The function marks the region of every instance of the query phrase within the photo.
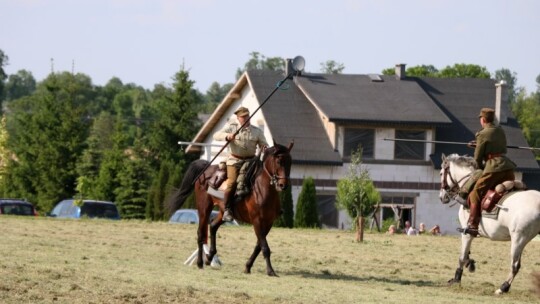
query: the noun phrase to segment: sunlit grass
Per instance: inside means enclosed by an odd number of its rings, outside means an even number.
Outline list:
[[[493,303],[538,303],[540,299],[532,293],[531,272],[540,270],[540,242],[532,241],[524,252],[521,270],[513,284],[509,294],[497,297],[493,293],[507,277],[509,270],[509,243],[478,239],[473,242],[472,256],[477,262],[477,272],[464,272],[462,285],[448,287],[446,283],[455,273],[461,240],[455,236],[432,237],[426,236],[413,237],[367,233],[363,244],[354,242],[354,232],[334,230],[274,229],[270,232],[268,240],[272,250],[272,261],[279,278],[267,277],[262,253],[257,260],[250,275],[243,274],[244,264],[254,248],[256,239],[251,226],[223,227],[218,234],[218,254],[223,264],[221,269],[206,268],[200,271],[196,266],[184,266],[184,262],[196,248],[196,226],[138,221],[74,220],[2,216],[0,220],[1,241],[0,252],[0,303]]]

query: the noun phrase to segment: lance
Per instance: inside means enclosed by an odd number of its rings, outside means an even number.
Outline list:
[[[301,56],[297,56],[291,61],[292,69],[287,76],[278,82],[276,86],[272,91],[259,106],[253,112],[243,124],[237,129],[233,135],[234,138],[245,126],[256,113],[271,97],[287,80],[292,78],[295,74],[299,74],[303,70],[305,65],[305,59]],[[220,150],[196,177],[193,182],[194,184],[198,180],[200,176],[204,173],[213,162],[223,151],[230,143],[228,140],[225,145],[224,144]]]
[[[388,138],[384,138],[385,141],[399,141],[410,142],[427,143],[444,144],[465,145],[473,147],[476,145],[474,142],[464,142],[442,141],[421,140],[409,139],[404,139]],[[512,149],[519,149],[535,151],[540,151],[540,148],[531,147],[519,146],[512,145],[508,145],[505,147]]]

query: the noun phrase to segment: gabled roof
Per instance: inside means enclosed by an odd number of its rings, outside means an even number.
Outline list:
[[[333,147],[323,124],[322,116],[338,125],[352,124],[396,127],[401,125],[435,127],[435,140],[440,141],[466,142],[474,140],[475,134],[480,128],[478,113],[482,107],[495,108],[496,91],[494,79],[463,79],[407,77],[399,80],[394,76],[381,76],[375,81],[368,75],[350,75],[304,74],[287,81],[278,89],[261,109],[274,141],[285,145],[294,139],[295,145],[291,153],[294,163],[333,165],[342,165],[342,160],[339,154]],[[233,102],[244,85],[250,85],[259,103],[263,102],[285,76],[281,71],[249,71],[244,73],[196,136],[193,141],[202,143]],[[539,170],[539,166],[530,150],[508,149],[508,155],[517,165],[520,170],[525,172]],[[501,124],[507,135],[508,145],[521,146],[528,146],[516,119],[508,112],[508,122]],[[432,160],[436,168],[442,153],[474,154],[473,150],[462,145],[436,144]]]
[[[368,75],[324,74],[306,74],[296,78],[296,83],[314,105],[332,122],[341,123],[410,124],[431,126],[451,123],[451,121],[431,99],[416,81],[407,79],[400,80],[393,76],[378,75],[376,81]]]
[[[436,139],[442,141],[468,142],[474,140],[476,132],[481,128],[478,116],[479,110],[484,107],[495,108],[496,93],[495,86],[496,82],[491,79],[463,79],[435,78],[413,78],[452,120],[452,124],[436,128]],[[505,103],[503,110],[508,114],[508,122],[500,124],[505,131],[507,138],[507,145],[524,147],[528,147],[519,124]],[[533,170],[539,168],[533,153],[529,150],[513,149],[508,149],[507,154],[510,159],[515,162],[521,171]],[[435,150],[434,161],[437,167],[441,154],[455,153],[473,155],[474,150],[464,145],[435,144]]]
[[[295,143],[291,153],[294,163],[337,165],[342,165],[342,160],[338,152],[334,150],[328,137],[326,131],[316,110],[292,80],[287,80],[282,86],[261,109],[264,114],[267,125],[276,142],[286,145],[293,139]],[[284,77],[283,72],[267,71],[248,71],[247,75],[259,102],[262,103],[276,86]]]

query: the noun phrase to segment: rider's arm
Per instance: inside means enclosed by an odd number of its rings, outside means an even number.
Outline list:
[[[223,141],[229,141],[233,139],[232,136],[236,131],[237,129],[237,123],[233,122],[232,123],[228,123],[224,128],[217,132],[213,135],[214,140]]]

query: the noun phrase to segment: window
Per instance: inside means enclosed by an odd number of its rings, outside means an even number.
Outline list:
[[[394,157],[395,159],[412,160],[425,160],[425,143],[420,142],[400,141],[395,141]],[[422,130],[396,130],[395,137],[397,139],[422,140],[426,140],[426,131]]]
[[[362,158],[374,158],[374,142],[375,134],[374,129],[350,128],[345,128],[344,140],[344,144],[343,155],[345,159],[350,159],[351,154],[355,151],[360,147],[362,148]]]

